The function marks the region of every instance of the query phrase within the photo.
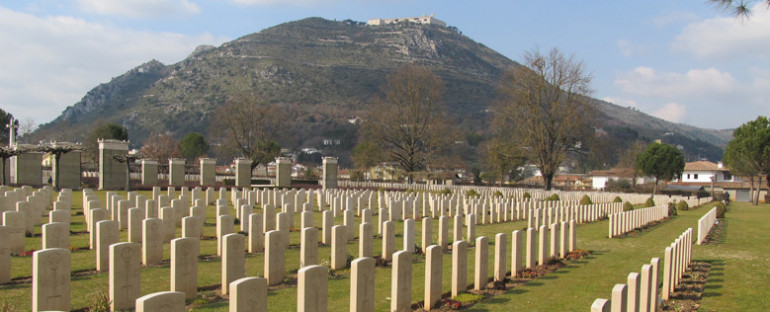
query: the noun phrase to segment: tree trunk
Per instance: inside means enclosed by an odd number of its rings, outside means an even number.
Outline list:
[[[656,193],[658,184],[659,182],[658,178],[656,176],[655,180],[655,184],[654,185],[652,194],[651,199],[652,197],[654,201],[654,197]]]
[[[544,178],[545,190],[551,190],[552,188],[552,182],[554,174],[544,174],[543,177]]]
[[[130,165],[128,159],[127,159],[125,163],[126,182],[125,187],[125,191],[128,192],[130,191],[130,171],[129,169]]]
[[[752,203],[753,205],[754,193],[755,193],[754,176],[750,176],[750,194],[749,192],[750,198],[750,203]]]
[[[53,179],[53,186],[55,190],[59,191],[60,180],[59,179],[59,173],[60,175],[59,169],[61,154],[57,153],[55,154],[54,155],[54,162],[55,160],[53,171],[54,176]]]
[[[0,185],[6,185],[6,177],[5,172],[6,172],[5,168],[6,159],[8,158],[1,158],[2,162],[1,169],[2,167],[2,171],[0,174],[0,179],[1,179],[0,183],[1,183]]]
[[[757,177],[757,184],[756,191],[754,195],[754,197],[752,201],[754,206],[758,205],[759,201],[759,196],[761,192],[762,186],[761,187],[762,182],[762,178],[761,175]]]

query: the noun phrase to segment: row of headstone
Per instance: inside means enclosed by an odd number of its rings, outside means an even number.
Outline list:
[[[704,241],[708,234],[715,224],[717,219],[717,207],[714,207],[702,217],[698,221],[698,227],[697,238],[696,242],[699,246]]]
[[[653,258],[650,264],[643,265],[640,272],[633,272],[628,275],[627,284],[617,284],[613,287],[611,299],[598,298],[592,303],[591,311],[596,312],[623,311],[633,311],[646,312],[657,311],[658,297],[658,282],[660,262],[660,258]],[[660,298],[664,301],[668,301],[671,295],[679,285],[692,259],[692,233],[694,229],[690,228],[684,232],[664,251],[663,276]]]
[[[579,202],[584,195],[588,195],[594,202],[611,202],[617,197],[621,198],[623,202],[627,201],[633,204],[643,203],[651,196],[643,194],[617,193],[611,192],[589,191],[561,191],[553,190],[549,191],[538,189],[522,189],[503,187],[486,187],[470,186],[448,185],[415,184],[409,183],[387,182],[364,182],[345,180],[339,181],[340,187],[374,189],[408,190],[434,192],[440,192],[448,190],[456,194],[465,194],[469,191],[472,190],[484,196],[494,196],[498,192],[500,197],[513,198],[524,201],[525,193],[529,194],[529,201],[542,201],[553,194],[557,194],[561,200]],[[655,202],[667,200],[687,200],[687,197],[680,196],[656,195],[653,198]]]
[[[658,310],[658,274],[660,258],[652,258],[650,263],[642,266],[640,272],[633,272],[628,275],[626,284],[617,284],[612,288],[611,299],[605,299],[601,298],[595,299],[591,306],[591,312],[612,312],[616,311],[653,312]]]
[[[649,223],[661,220],[667,217],[669,212],[668,203],[652,207],[619,212],[609,215],[609,220],[608,224],[609,230],[609,237],[611,238],[619,236],[644,226]]]

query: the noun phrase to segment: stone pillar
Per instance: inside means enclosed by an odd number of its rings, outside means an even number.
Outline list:
[[[126,178],[125,164],[113,159],[113,155],[126,155],[128,151],[129,141],[123,141],[109,139],[105,140],[98,140],[99,148],[99,190],[112,189],[123,189],[126,184]]]
[[[284,252],[284,247],[281,233],[275,230],[265,233],[265,246],[264,269],[265,278],[270,286],[276,285],[282,282],[285,274],[285,265],[284,261],[285,257]]]
[[[136,300],[135,312],[154,312],[158,311],[179,312],[185,312],[185,294],[181,292],[164,291],[149,294],[141,297]]]
[[[109,295],[111,302],[111,311],[130,309],[134,306],[136,299],[140,297],[141,293],[141,245],[138,243],[117,243],[109,246]]]
[[[319,265],[311,265],[303,268],[299,269],[298,273],[297,294],[297,312],[324,312],[328,310],[328,273],[327,269]]]
[[[59,181],[54,181],[54,185],[58,185],[59,188],[77,189],[81,189],[81,151],[75,150],[61,155],[57,165],[57,161],[55,157],[51,157],[53,174],[52,178],[55,180],[57,176],[57,167],[58,169],[58,177]],[[57,142],[55,146],[69,146],[74,144],[67,142]]]
[[[276,171],[275,186],[280,188],[291,187],[291,168],[292,162],[289,158],[283,157],[277,157],[276,160]]]
[[[40,186],[43,184],[42,177],[42,153],[38,152],[26,152],[11,158],[11,183],[18,185]],[[33,146],[26,144],[18,144],[17,147],[31,148]]]
[[[171,291],[176,291],[185,293],[187,299],[194,299],[197,295],[198,266],[197,262],[200,251],[200,240],[197,238],[178,238],[171,241],[170,260]]]
[[[451,296],[454,297],[467,290],[467,255],[468,243],[464,241],[456,241],[453,243],[452,258],[452,281]]]
[[[411,310],[412,276],[412,252],[408,251],[398,251],[393,256],[393,261],[391,279],[391,302],[390,311],[407,311]]]
[[[183,186],[185,183],[185,159],[173,158],[169,160],[169,186]]]
[[[226,296],[230,283],[245,276],[245,252],[244,248],[245,244],[245,237],[240,234],[228,234],[223,237],[221,264],[221,293]]]
[[[199,160],[200,164],[200,186],[212,186],[216,184],[216,163],[215,159],[206,158],[202,158]]]
[[[245,277],[229,283],[229,311],[233,312],[242,311],[267,312],[267,283],[265,278],[259,277]]]
[[[55,310],[64,311],[71,311],[70,277],[71,271],[71,252],[67,249],[62,249],[54,248],[37,251],[33,253],[32,274],[32,311],[51,311]]]
[[[443,247],[436,245],[430,245],[425,251],[426,258],[425,263],[426,266],[425,271],[424,305],[425,311],[429,310],[438,303],[442,296],[443,252]]]
[[[322,162],[323,170],[321,182],[324,190],[330,188],[337,188],[338,182],[337,184],[338,166],[337,161],[338,161],[336,157],[323,157]]]
[[[488,277],[488,247],[489,241],[487,237],[481,236],[476,239],[475,262],[474,289],[478,290],[482,290],[486,289]]]
[[[236,170],[235,171],[235,186],[240,188],[245,187],[249,187],[251,183],[251,166],[252,162],[250,159],[242,158],[237,158],[235,161]]]
[[[352,261],[351,266],[350,299],[350,312],[361,312],[374,311],[375,307],[375,266],[376,262],[373,258],[367,257],[362,257]]]

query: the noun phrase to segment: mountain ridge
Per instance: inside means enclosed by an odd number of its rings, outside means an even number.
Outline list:
[[[97,86],[50,123],[41,126],[39,132],[64,136],[71,140],[78,140],[98,120],[121,124],[129,129],[133,147],[138,147],[151,133],[168,133],[178,138],[191,131],[206,133],[212,113],[231,96],[240,92],[255,92],[275,105],[284,106],[292,118],[289,137],[280,143],[290,147],[323,147],[323,140],[329,138],[339,139],[343,143],[328,153],[348,153],[355,143],[356,126],[348,123],[348,119],[365,115],[373,98],[381,96],[386,75],[405,63],[414,63],[426,66],[443,78],[446,89],[444,96],[450,115],[464,133],[485,133],[489,119],[487,109],[496,99],[496,84],[501,74],[508,68],[521,65],[452,28],[404,23],[380,26],[370,26],[348,20],[339,22],[316,18],[307,18],[270,27],[258,32],[246,35],[216,47],[203,45],[198,47],[184,60],[167,66],[153,59],[107,82]],[[598,126],[630,133],[637,138],[657,139],[672,132],[686,149],[706,142],[708,158],[721,158],[721,150],[729,139],[724,131],[700,128],[667,122],[642,113],[599,100],[592,99],[604,121]]]

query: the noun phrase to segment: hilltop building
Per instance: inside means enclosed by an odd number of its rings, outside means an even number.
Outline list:
[[[401,23],[403,22],[421,24],[427,24],[438,25],[442,27],[447,27],[446,23],[438,19],[436,19],[434,14],[429,15],[431,16],[425,15],[421,17],[392,18],[386,19],[370,19],[367,24],[371,26],[376,26],[392,24]]]

